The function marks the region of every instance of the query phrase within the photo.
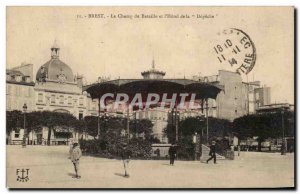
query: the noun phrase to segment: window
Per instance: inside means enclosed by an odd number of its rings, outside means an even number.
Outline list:
[[[16,80],[17,82],[21,82],[22,81],[22,77],[18,75],[17,77],[16,75]]]
[[[11,100],[8,98],[6,98],[6,104],[7,110],[11,110]]]
[[[256,95],[256,99],[259,99],[259,93],[257,91]]]
[[[10,95],[11,93],[11,86],[9,85],[7,85],[7,92],[6,90],[7,93],[5,94]]]
[[[19,138],[20,136],[21,135],[17,132],[15,132],[15,138]]]
[[[43,102],[43,94],[42,93],[38,93],[38,102]]]
[[[24,87],[25,92],[25,96],[28,97],[30,97],[30,87],[26,87],[25,89]]]
[[[83,106],[83,98],[81,96],[79,99],[79,106]]]
[[[68,96],[68,104],[71,105],[72,103],[72,96]]]
[[[62,95],[60,95],[59,100],[59,104],[64,104],[64,96]]]
[[[82,120],[83,118],[83,113],[79,113],[79,120]]]
[[[97,104],[96,98],[95,100],[94,98],[91,102],[91,108],[92,110],[96,110]]]
[[[143,118],[148,119],[149,119],[149,112],[147,111],[145,111],[145,117]]]
[[[16,96],[20,96],[20,87],[18,86],[16,86]]]
[[[25,82],[29,83],[30,81],[30,77],[25,77]]]
[[[53,93],[51,96],[51,100],[50,101],[51,103],[55,103],[56,97]]]

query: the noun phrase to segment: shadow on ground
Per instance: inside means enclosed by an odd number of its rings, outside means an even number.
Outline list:
[[[117,176],[125,177],[125,175],[121,173],[113,173]]]
[[[68,173],[68,175],[72,177],[76,176],[76,174],[74,173]]]

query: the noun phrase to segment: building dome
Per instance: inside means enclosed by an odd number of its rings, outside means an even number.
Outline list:
[[[59,48],[56,43],[51,48],[51,60],[50,60],[40,67],[36,75],[36,80],[41,82],[49,80],[61,82],[74,82],[74,76],[71,68],[66,64],[59,59]]]

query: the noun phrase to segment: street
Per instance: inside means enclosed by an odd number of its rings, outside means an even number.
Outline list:
[[[216,164],[211,163],[209,164],[192,161],[175,161],[175,166],[170,166],[168,160],[130,160],[129,169],[130,178],[123,178],[123,163],[119,160],[102,158],[90,156],[83,156],[80,161],[81,179],[76,179],[72,178],[74,171],[72,163],[68,158],[69,150],[69,146],[27,146],[26,148],[16,145],[14,146],[7,146],[7,186],[10,188],[254,188],[294,187],[294,154],[288,154],[284,156],[276,153],[241,152],[240,157],[236,156],[234,160],[221,160]],[[17,170],[28,169],[28,182],[23,182],[17,181]]]

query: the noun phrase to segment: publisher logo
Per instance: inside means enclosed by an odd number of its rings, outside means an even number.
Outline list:
[[[29,181],[29,169],[17,169],[16,172],[17,177],[17,181],[21,182],[25,182]]]

